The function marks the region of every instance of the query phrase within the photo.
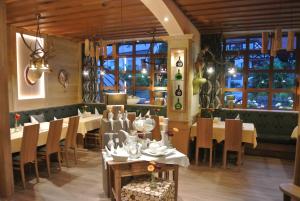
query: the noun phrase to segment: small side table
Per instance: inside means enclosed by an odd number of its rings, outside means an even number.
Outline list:
[[[124,201],[142,201],[140,200],[149,201],[175,201],[175,185],[174,181],[157,179],[156,182],[156,188],[152,189],[151,188],[151,183],[149,178],[147,179],[143,179],[135,180],[126,185],[122,187],[121,196],[121,200]]]
[[[121,187],[122,189],[121,181],[122,177],[134,176],[145,175],[149,175],[147,168],[148,164],[150,163],[146,161],[126,162],[120,162],[108,161],[107,164],[108,171],[107,172],[107,182],[108,196],[110,196],[112,200],[114,199],[117,201],[121,201]],[[175,186],[175,201],[177,201],[178,189],[178,165],[176,164],[162,164],[161,168],[158,173],[160,177],[163,173],[167,180],[169,177],[169,172],[172,172],[174,184]]]

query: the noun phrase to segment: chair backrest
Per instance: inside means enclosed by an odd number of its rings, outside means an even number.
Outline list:
[[[127,117],[129,119],[130,123],[129,129],[127,130],[132,130],[133,129],[132,124],[133,122],[136,118],[136,112],[128,112]]]
[[[210,148],[212,147],[213,133],[213,120],[210,118],[198,118],[197,121],[197,147]]]
[[[233,119],[226,119],[225,122],[225,146],[227,149],[228,150],[235,151],[239,151],[241,150],[242,142],[242,122],[241,120]]]
[[[160,125],[159,116],[153,115],[152,114],[151,118],[154,119],[155,123],[155,126],[153,130],[152,131],[152,138],[156,140],[156,141],[160,141],[161,140]]]
[[[102,119],[103,118],[107,119],[108,117],[109,110],[108,112],[108,110],[104,110],[103,113]]]
[[[78,128],[79,122],[80,117],[78,116],[72,116],[74,117],[70,117],[69,120],[67,132],[65,141],[65,145],[64,145],[66,149],[71,148],[76,148],[77,145],[76,140]]]
[[[24,126],[23,131],[22,143],[21,147],[20,156],[20,162],[22,163],[26,163],[31,162],[35,160],[37,156],[37,148],[39,133],[39,129],[40,125],[38,124],[32,124],[34,125]]]
[[[60,120],[56,120],[50,121],[50,123],[47,140],[46,147],[46,152],[49,154],[58,152],[60,149],[59,141],[60,141],[62,129],[63,121],[63,119],[58,119]]]

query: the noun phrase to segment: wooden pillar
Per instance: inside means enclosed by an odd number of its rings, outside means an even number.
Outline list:
[[[300,186],[300,135],[298,135],[297,139],[296,154],[295,161],[294,176],[294,184],[298,186]]]
[[[8,58],[7,51],[7,36],[6,13],[6,7],[4,2],[0,0],[0,45],[1,49],[0,54],[0,98],[0,154],[0,197],[8,197],[12,196],[13,192],[13,176],[12,165],[10,136],[9,115],[8,89],[8,75],[7,56]]]

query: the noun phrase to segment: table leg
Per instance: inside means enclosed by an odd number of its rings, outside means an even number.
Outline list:
[[[284,194],[283,196],[283,200],[286,201],[291,201],[291,199],[288,195]]]
[[[114,169],[114,186],[113,184],[114,188],[111,190],[114,191],[115,200],[117,201],[121,201],[121,177],[120,170],[118,167]]]
[[[175,183],[175,201],[177,201],[178,193],[178,171],[179,173],[178,169],[178,165],[175,165],[174,171],[173,174],[173,179]]]

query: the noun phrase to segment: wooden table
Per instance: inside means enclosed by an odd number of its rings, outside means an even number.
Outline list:
[[[256,141],[257,135],[256,130],[254,124],[252,123],[243,123],[242,140],[242,142],[252,144],[254,148],[257,146],[257,139]],[[213,125],[213,139],[217,140],[218,143],[224,140],[225,138],[225,122],[223,121],[219,121],[221,122],[214,122]],[[197,137],[197,123],[194,123],[191,128],[190,131],[190,137]]]
[[[113,197],[116,201],[121,201],[121,181],[123,177],[134,176],[145,175],[150,173],[147,171],[147,167],[150,163],[147,161],[125,162],[121,162],[107,161],[107,172],[108,196],[109,198],[110,196],[113,201]],[[175,183],[175,200],[177,200],[178,190],[178,165],[174,164],[161,164],[161,168],[159,171],[159,173],[165,172],[167,176],[165,177],[168,177],[170,171],[173,172],[173,179]]]

